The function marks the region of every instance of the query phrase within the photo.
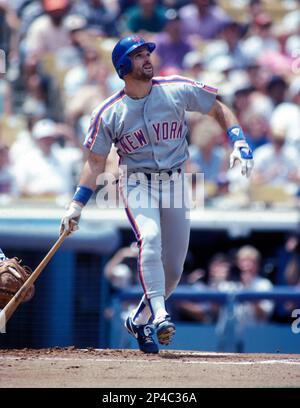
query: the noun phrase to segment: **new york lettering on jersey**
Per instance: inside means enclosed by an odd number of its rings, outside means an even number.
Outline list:
[[[143,129],[137,129],[139,130],[121,136],[121,138],[115,143],[116,147],[117,147],[125,153],[131,153],[149,144],[148,138]],[[160,122],[152,124],[152,126],[155,132],[157,142],[164,140],[172,140],[179,139],[183,137],[183,123],[178,121],[174,121],[170,122]]]

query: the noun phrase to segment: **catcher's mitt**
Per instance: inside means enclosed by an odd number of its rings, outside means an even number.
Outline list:
[[[32,272],[28,266],[22,266],[21,261],[16,258],[11,258],[0,261],[0,309],[4,308],[7,303],[8,303],[21,287],[29,277]],[[33,284],[28,290],[23,300],[23,302],[29,301],[33,296],[35,291]]]

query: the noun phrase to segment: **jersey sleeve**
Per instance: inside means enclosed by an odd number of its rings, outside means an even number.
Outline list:
[[[217,93],[217,89],[206,85],[200,82],[194,81],[190,81],[185,84],[185,106],[187,111],[193,111],[200,112],[206,115],[210,111],[216,99]]]
[[[94,153],[101,155],[106,156],[108,155],[111,149],[112,144],[112,140],[111,133],[102,115],[101,114],[93,113],[91,118],[89,130],[83,145],[87,148]]]

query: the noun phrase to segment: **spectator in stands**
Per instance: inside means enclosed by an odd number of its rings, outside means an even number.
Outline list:
[[[289,234],[283,247],[279,249],[278,258],[278,263],[279,265],[278,272],[275,283],[282,286],[287,285],[300,288],[300,236],[299,231],[295,231]],[[277,302],[274,319],[277,321],[290,323],[293,321],[292,310],[300,308],[300,301],[297,302],[290,300],[282,302]]]
[[[258,290],[269,290],[272,286],[271,282],[267,279],[260,276],[261,272],[261,262],[262,258],[260,252],[254,247],[250,245],[245,245],[238,250],[236,254],[236,265],[239,271],[239,280],[243,288],[253,289]],[[256,316],[259,320],[259,318],[269,317],[269,310],[267,307],[266,312],[260,309],[258,304],[255,308],[255,312],[257,310]]]
[[[280,126],[283,124],[285,124],[287,131],[286,139],[288,144],[294,145],[295,148],[299,149],[300,145],[300,81],[299,77],[292,80],[288,89],[287,94],[288,98],[284,101],[276,106],[272,115],[272,121]]]
[[[226,160],[227,159],[226,150],[221,146],[222,138],[222,130],[218,124],[212,119],[202,119],[193,129],[191,135],[191,143],[189,149],[190,156],[189,165],[189,171],[193,173],[205,173],[205,181],[216,182],[219,174],[224,171],[227,165]]]
[[[264,114],[248,108],[243,115],[243,123],[246,135],[253,152],[259,147],[264,145],[270,141],[269,134],[269,124],[268,117]]]
[[[70,0],[43,0],[43,8],[45,13],[39,17],[36,18],[30,26],[25,39],[26,41],[25,51],[26,55],[34,55],[41,59],[45,54],[55,52],[59,49],[71,45],[70,34],[66,27],[63,24],[63,18],[67,15],[70,5]]]
[[[14,195],[16,191],[15,181],[11,170],[11,165],[9,155],[9,149],[7,145],[0,139],[0,197],[2,198],[4,196]]]
[[[19,22],[15,11],[12,6],[8,0],[0,0],[0,28],[1,26],[0,35],[0,49],[4,51],[7,56],[11,53],[17,51],[16,46],[17,37],[17,33],[19,26]]]
[[[76,168],[81,160],[81,151],[77,148],[72,146],[72,142],[62,148],[57,142],[60,136],[69,136],[65,129],[49,119],[43,119],[35,124],[32,130],[32,137],[34,142],[34,146],[25,156],[21,157],[14,167],[13,172],[17,181],[18,190],[20,195],[33,198],[44,197],[54,198],[63,195],[73,194],[74,188],[74,179]]]
[[[108,280],[111,286],[112,292],[120,291],[128,289],[133,286],[137,284],[139,279],[137,269],[138,250],[137,243],[133,242],[130,246],[120,248],[104,267],[104,272],[105,276]],[[129,312],[133,311],[136,305],[133,301],[129,301],[122,302],[121,319],[125,320]],[[105,314],[110,317],[108,309]]]
[[[109,281],[114,289],[125,289],[137,283],[138,279],[137,272],[137,264],[138,250],[137,243],[133,242],[130,246],[120,248],[115,254],[108,262],[105,266],[104,271],[106,277]]]
[[[278,41],[274,36],[272,32],[272,28],[273,22],[271,16],[264,11],[258,13],[254,18],[249,28],[248,34],[248,38],[246,38],[242,45],[249,59],[259,59],[267,51],[280,51],[280,45]]]
[[[109,73],[106,65],[101,60],[97,59],[94,61],[90,61],[86,68],[87,77],[85,82],[77,90],[71,98],[66,99],[66,109],[65,113],[69,123],[76,125],[82,116],[88,115],[93,111],[100,101],[106,98],[108,93],[106,88],[108,75]]]
[[[255,24],[254,22],[258,15],[259,15],[264,12],[264,5],[262,0],[249,0],[248,2],[248,6],[247,21],[250,26],[252,26]]]
[[[89,82],[89,73],[94,71],[94,66],[100,63],[100,59],[98,54],[95,48],[85,47],[83,50],[83,58],[81,62],[77,65],[69,70],[66,75],[64,79],[64,92],[68,103],[68,99],[74,96],[79,89],[87,83]]]
[[[298,7],[295,8],[295,10],[289,12],[282,18],[281,26],[286,36],[287,36],[284,48],[285,52],[293,58],[299,59],[299,55],[300,45],[300,4],[298,0]],[[297,65],[299,69],[299,61]]]
[[[255,91],[259,92],[263,94],[266,94],[266,90],[267,86],[270,81],[271,77],[271,72],[264,67],[258,64],[258,62],[254,59],[252,60],[250,59],[245,69],[249,80],[249,88],[252,88],[253,91]]]
[[[253,90],[250,86],[246,86],[241,88],[236,89],[233,95],[232,105],[235,112],[240,123],[241,123],[244,129],[245,125],[243,122],[243,116],[244,112],[248,109],[249,106],[250,96],[253,91]]]
[[[50,68],[49,73],[45,71],[44,66],[37,57],[31,56],[27,56],[22,64],[21,75],[18,82],[23,92],[22,97],[23,104],[28,103],[36,106],[39,111],[46,111],[47,115],[57,120],[63,120],[63,108],[61,104],[61,100],[59,88],[52,70]]]
[[[271,121],[271,133],[270,131],[271,142],[264,145],[256,149],[254,153],[255,167],[251,180],[254,185],[267,185],[281,187],[287,194],[294,195],[297,193],[300,180],[299,157],[299,153],[295,147],[286,145],[286,132],[287,130],[285,124]]]
[[[283,103],[286,97],[286,93],[288,88],[288,85],[284,78],[276,75],[271,78],[267,84],[267,94],[270,98],[273,104],[274,108],[280,104]]]
[[[157,48],[157,54],[159,58],[159,66],[161,70],[172,67],[178,69],[179,73],[183,68],[183,60],[186,54],[192,51],[192,47],[182,35],[180,18],[178,12],[173,9],[169,9],[166,13],[167,22],[163,33],[157,35],[155,41]]]
[[[210,198],[209,203],[213,208],[224,210],[234,210],[238,208],[244,207],[247,202],[247,198],[239,192],[231,191],[231,183],[229,178],[227,172],[223,172],[218,175],[215,185],[215,189],[214,196]]]
[[[19,0],[14,6],[18,17],[20,21],[20,25],[19,29],[20,39],[22,39],[27,32],[29,27],[35,19],[43,14],[44,12],[43,6],[41,1],[37,0],[27,1],[29,0]]]
[[[260,277],[261,269],[261,254],[256,248],[250,245],[246,245],[239,249],[236,255],[236,263],[240,273],[240,282],[241,288],[250,289],[256,291],[269,291],[272,287],[272,283],[266,278]],[[246,302],[237,306],[237,313],[241,320],[241,324],[245,324],[245,325],[260,321],[265,321],[269,319],[273,310],[273,303],[268,300],[262,300],[262,301],[251,303]]]
[[[113,2],[109,3],[102,0],[84,0],[86,1],[81,1],[75,5],[74,10],[77,14],[83,16],[87,22],[87,26],[88,30],[96,31],[94,32],[100,34],[107,36],[117,37],[119,33],[117,22],[118,8],[112,6]]]
[[[69,33],[70,41],[70,45],[62,47],[57,50],[55,58],[58,71],[64,72],[80,63],[83,57],[85,44],[87,41],[87,34],[86,30],[87,26],[87,20],[83,16],[76,14],[70,14],[65,17],[63,24]]]
[[[4,116],[8,116],[12,114],[12,98],[11,87],[9,83],[5,78],[5,74],[0,72],[0,118]]]
[[[287,264],[284,272],[284,276],[285,284],[293,286],[300,286],[300,237],[299,232],[298,234],[294,234],[290,236],[285,245],[286,251],[290,254],[290,258]]]
[[[208,40],[216,37],[223,25],[229,21],[229,17],[222,8],[218,6],[211,0],[193,0],[192,3],[185,6],[180,9],[180,15],[182,22],[183,35],[185,38],[191,35],[198,37],[198,39]]]
[[[204,58],[207,64],[213,64],[214,60],[216,60],[216,67],[218,64],[218,59],[226,57],[230,58],[232,64],[231,69],[242,69],[246,67],[248,63],[249,59],[242,45],[241,40],[244,34],[245,30],[242,25],[234,21],[227,21],[221,28],[217,39],[206,45],[204,52]]]
[[[233,323],[237,341],[235,351],[242,352],[243,350],[243,338],[245,329],[250,327],[267,321],[271,318],[274,308],[274,303],[266,299],[256,301],[248,301],[237,303],[235,303],[232,311],[228,310],[228,308],[223,308],[220,314],[217,330],[222,333],[226,332],[234,319]],[[256,248],[250,245],[242,246],[237,252],[236,257],[236,265],[239,271],[239,282],[236,283],[235,290],[247,289],[251,291],[267,291],[271,290],[273,286],[270,280],[267,279],[260,276],[261,268],[261,254]]]
[[[124,18],[126,26],[125,31],[128,30],[135,33],[144,31],[152,33],[162,32],[166,24],[165,10],[166,9],[157,4],[157,0],[138,0],[136,5],[128,9],[128,11],[124,14]]]
[[[29,152],[34,148],[34,142],[32,139],[32,130],[35,123],[47,116],[47,111],[46,107],[42,104],[35,100],[30,98],[26,98],[22,106],[21,113],[25,123],[24,127],[18,130],[15,135],[15,139],[10,148],[9,153],[12,166],[18,163],[21,157],[26,157]]]
[[[216,253],[210,260],[208,264],[207,277],[203,269],[197,269],[190,273],[186,278],[186,284],[190,285],[197,288],[202,291],[209,291],[212,289],[218,291],[228,291],[232,285],[230,278],[230,273],[231,265],[227,256],[222,253]],[[196,321],[206,323],[215,323],[218,318],[220,307],[219,303],[205,302],[197,302],[186,300],[176,301],[174,306],[174,310],[176,313],[178,319],[190,321]]]
[[[22,77],[23,85],[25,89],[25,99],[24,103],[29,103],[26,101],[31,101],[40,107],[39,109],[46,111],[50,108],[51,101],[50,97],[51,77],[45,74],[41,68],[41,65],[36,57],[27,57],[24,62],[22,69]]]

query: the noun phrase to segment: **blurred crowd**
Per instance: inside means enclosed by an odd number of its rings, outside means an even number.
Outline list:
[[[268,292],[277,286],[300,286],[300,234],[291,234],[278,252],[274,251],[273,256],[269,258],[253,245],[248,244],[233,248],[226,252],[217,252],[210,256],[205,255],[206,262],[190,261],[196,255],[189,252],[180,284],[197,290],[201,293],[227,293],[233,300],[235,294],[245,291],[256,292]],[[235,350],[239,352],[243,351],[243,338],[247,329],[267,322],[286,323],[292,323],[292,311],[300,307],[299,301],[280,301],[265,299],[244,301],[224,304],[220,301],[215,300],[209,301],[205,300],[197,301],[186,298],[181,300],[175,300],[171,298],[167,306],[173,317],[176,321],[195,322],[211,325],[216,325],[216,330],[222,339],[226,339],[226,333],[230,330],[234,330]],[[106,277],[110,284],[112,293],[127,290],[139,284],[138,280],[137,261],[139,250],[137,245],[134,241],[131,245],[120,248],[108,262],[104,269]],[[121,317],[127,316],[129,311],[133,310],[135,305],[133,301],[123,301]],[[219,344],[220,349],[226,348],[228,344]]]
[[[55,199],[73,194],[85,155],[82,143],[88,128],[92,110],[108,96],[124,86],[111,64],[111,50],[119,37],[131,33],[139,33],[157,44],[157,51],[153,55],[156,75],[183,75],[200,81],[219,89],[219,98],[233,108],[254,151],[255,167],[251,180],[244,180],[236,167],[228,171],[228,159],[231,148],[226,136],[213,120],[198,114],[188,114],[190,155],[186,170],[193,173],[201,172],[205,174],[204,192],[206,205],[226,209],[254,206],[297,206],[300,195],[300,0],[295,0],[189,0],[0,0],[0,159],[0,201],[23,197]],[[117,165],[116,154],[113,149],[108,164],[110,171],[116,172]]]

